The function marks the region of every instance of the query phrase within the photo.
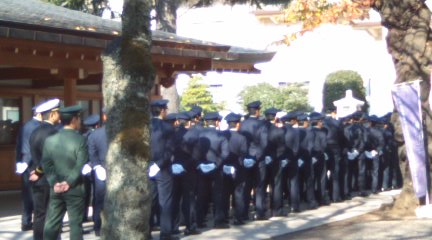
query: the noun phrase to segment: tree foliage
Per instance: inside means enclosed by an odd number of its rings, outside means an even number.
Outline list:
[[[306,32],[311,31],[321,24],[328,23],[349,24],[354,19],[363,19],[369,17],[369,11],[371,4],[370,0],[357,1],[347,0],[334,1],[324,0],[294,0],[284,12],[283,16],[278,20],[284,23],[289,24],[301,23],[301,30],[285,36],[284,40],[282,42],[288,45]]]
[[[365,93],[365,89],[363,85],[363,80],[361,76],[357,72],[350,70],[341,70],[329,74],[326,78],[324,85],[323,92],[323,105],[324,109],[328,109],[330,107],[334,107],[333,102],[342,98],[345,97],[346,90],[352,90],[353,93],[353,97],[366,102]]]
[[[262,83],[255,85],[246,87],[241,91],[239,95],[242,100],[243,106],[250,102],[258,100],[262,102],[261,109],[265,110],[271,107],[274,107],[282,110],[289,111],[297,110],[302,111],[311,111],[312,109],[308,102],[308,91],[303,85],[299,84],[291,84],[285,87],[276,88],[271,85],[267,83]]]
[[[56,5],[75,10],[86,12],[94,15],[101,16],[103,12],[104,8],[109,0],[90,0],[92,1],[86,0],[43,0],[43,1],[52,3]]]
[[[181,109],[189,110],[192,106],[197,105],[203,108],[203,112],[208,112],[217,111],[218,109],[216,105],[213,101],[213,98],[211,94],[208,90],[208,86],[202,83],[203,77],[200,75],[194,75],[189,81],[187,87],[182,96],[181,101]]]

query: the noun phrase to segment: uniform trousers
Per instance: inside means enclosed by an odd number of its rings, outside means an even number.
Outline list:
[[[224,218],[227,222],[229,218],[230,202],[234,203],[233,204],[234,214],[234,221],[237,223],[242,223],[244,219],[242,218],[245,214],[245,207],[244,194],[246,181],[245,176],[245,172],[243,167],[236,167],[236,170],[234,176],[225,174],[223,176],[223,192],[224,192],[222,201],[224,212]]]
[[[46,216],[47,211],[49,202],[50,192],[50,187],[48,183],[42,184],[35,183],[31,185],[32,191],[34,207],[34,211],[33,238],[35,240],[44,240],[43,235]]]
[[[299,179],[299,175],[298,160],[296,159],[290,159],[289,158],[288,163],[285,167],[280,166],[280,167],[282,171],[282,176],[283,180],[288,188],[289,196],[290,207],[291,207],[293,211],[299,211],[300,207],[300,200]]]
[[[81,185],[79,185],[64,193],[54,193],[51,188],[50,195],[49,204],[44,230],[44,240],[57,240],[60,235],[61,230],[64,216],[67,210],[69,219],[70,233],[70,240],[83,240],[83,232],[82,223],[84,211],[85,200],[84,191],[84,187]]]
[[[106,182],[100,180],[95,177],[94,182],[94,190],[93,195],[94,199],[93,206],[93,215],[94,227],[95,233],[96,233],[100,232],[102,223],[101,218],[101,213],[103,209],[106,190]]]
[[[34,207],[33,206],[33,199],[29,178],[29,170],[27,170],[21,175],[22,185],[22,204],[23,208],[22,219],[21,224],[22,222],[22,226],[31,226],[32,224],[32,216]]]
[[[168,169],[161,169],[154,179],[155,186],[157,190],[157,199],[158,205],[160,212],[159,216],[160,218],[160,239],[170,239],[172,231],[172,218],[171,220],[172,212],[173,190],[173,177]]]
[[[343,181],[341,168],[342,162],[341,148],[336,144],[332,144],[327,146],[327,148],[326,152],[329,158],[327,162],[328,164],[328,169],[330,172],[329,187],[331,190],[331,198],[334,202],[338,202],[342,200],[341,193],[341,189],[343,189],[343,186],[342,181]]]
[[[313,176],[316,194],[317,201],[321,204],[328,204],[329,202],[327,190],[327,171],[325,158],[323,152],[319,152],[317,153],[313,153],[313,155],[312,162],[314,171],[313,172]],[[316,159],[316,161],[313,160]]]
[[[197,196],[197,223],[204,223],[206,220],[206,216],[208,212],[210,201],[214,202],[213,203],[213,217],[215,226],[224,224],[225,223],[223,203],[223,173],[221,169],[216,169],[206,174],[202,173],[198,173]]]
[[[180,224],[180,202],[181,204],[181,211],[183,215],[186,227],[187,230],[192,231],[196,230],[197,226],[196,213],[196,194],[197,176],[197,172],[194,170],[187,170],[187,172],[180,175],[173,175],[173,203],[172,207],[173,211],[172,219],[173,223],[173,231],[179,230]]]
[[[299,155],[300,157],[297,162],[298,164],[301,163],[301,165],[298,169],[299,173],[299,191],[303,196],[308,204],[309,209],[314,209],[318,207],[318,205],[316,201],[313,175],[313,166],[311,157],[305,152],[303,152]],[[302,163],[300,161],[301,159]]]
[[[371,186],[371,190],[373,193],[377,193],[379,190],[379,174],[381,157],[377,155],[376,157],[370,158],[365,157],[365,161],[366,169],[369,169],[370,174]]]

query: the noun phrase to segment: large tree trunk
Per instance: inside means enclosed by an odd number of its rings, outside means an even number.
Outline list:
[[[176,12],[180,4],[180,0],[157,0],[155,5],[156,11],[157,29],[163,31],[172,33],[176,33],[176,22],[177,16]],[[168,113],[174,113],[179,112],[180,100],[175,81],[174,81],[173,85],[167,88],[161,86],[161,94],[163,98],[169,100],[168,105]]]
[[[154,77],[150,51],[151,45],[150,16],[151,0],[125,0],[122,18],[122,37],[116,40],[110,45],[102,58],[104,65],[103,88],[104,101],[108,116],[106,128],[109,142],[109,148],[106,161],[108,173],[107,182],[107,190],[104,207],[102,235],[104,239],[149,239],[149,220],[151,200],[151,195],[147,173],[150,151],[149,144],[150,140],[149,101],[150,90],[154,83]]]
[[[382,25],[388,29],[388,34],[386,39],[389,52],[392,56],[397,75],[396,83],[407,82],[417,80],[423,80],[421,83],[421,96],[423,115],[426,126],[426,134],[428,142],[428,156],[432,156],[432,118],[428,100],[430,89],[430,64],[432,56],[431,39],[431,30],[430,26],[431,12],[421,0],[402,0],[398,1],[390,0],[376,0],[372,7],[380,13],[382,21]],[[419,203],[415,198],[411,178],[407,161],[401,163],[402,172],[404,173],[404,185],[401,195],[396,201],[393,209],[403,215],[404,209],[406,214],[412,214],[417,204],[412,203]],[[397,134],[401,137],[401,128],[397,127]],[[402,155],[400,159],[405,158]]]

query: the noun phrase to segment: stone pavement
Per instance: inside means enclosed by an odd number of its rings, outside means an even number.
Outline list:
[[[203,229],[203,234],[185,237],[180,235],[181,239],[187,240],[192,239],[196,240],[203,239],[207,240],[216,239],[222,239],[226,240],[233,239],[246,239],[250,240],[257,239],[269,239],[299,231],[338,221],[344,220],[358,216],[377,210],[384,204],[389,204],[393,202],[394,196],[400,193],[400,190],[393,190],[364,198],[362,197],[356,197],[349,201],[345,201],[340,203],[336,203],[313,210],[304,211],[300,213],[292,213],[287,217],[275,217],[265,221],[252,221],[242,226],[232,226],[228,229]],[[21,219],[20,212],[20,196],[19,192],[0,192],[0,240],[6,239],[27,240],[32,239],[32,232],[20,232],[20,226]],[[84,229],[90,233],[84,234],[84,239],[98,239],[91,230],[92,228],[92,223],[84,223]],[[67,222],[63,230],[62,239],[69,239],[69,231],[68,233]],[[153,239],[158,239],[158,232],[152,232]]]

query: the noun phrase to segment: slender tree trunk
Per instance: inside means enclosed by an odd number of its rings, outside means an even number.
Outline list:
[[[122,37],[112,42],[102,58],[104,64],[103,87],[104,102],[108,114],[108,118],[106,126],[109,144],[109,148],[106,161],[108,174],[107,181],[107,190],[104,207],[102,237],[106,239],[148,239],[151,195],[147,173],[150,151],[149,144],[150,140],[149,99],[150,90],[154,83],[154,74],[150,51],[151,45],[150,16],[151,0],[125,0],[122,18]]]
[[[157,29],[163,31],[172,33],[176,33],[176,22],[177,16],[176,12],[180,4],[180,0],[157,0],[155,6],[157,14],[156,13],[157,25]],[[180,100],[175,81],[173,85],[167,88],[161,86],[161,94],[163,98],[169,100],[168,107],[168,112],[171,113],[179,112]]]
[[[426,135],[428,142],[428,156],[432,156],[432,119],[429,105],[430,79],[430,64],[432,56],[431,39],[431,30],[430,26],[431,12],[421,0],[402,0],[398,1],[388,0],[376,0],[372,7],[380,13],[382,21],[382,25],[388,29],[388,34],[386,39],[389,52],[392,56],[396,71],[397,78],[394,83],[407,82],[417,80],[423,80],[421,83],[421,97],[423,114],[423,118],[426,124]],[[404,185],[401,195],[396,201],[394,206],[394,210],[403,214],[404,209],[406,214],[412,214],[417,204],[413,204],[418,202],[414,194],[411,178],[409,171],[408,161],[401,161],[401,169],[404,174]],[[401,135],[401,128],[397,127],[396,129],[399,139]],[[407,159],[402,155],[400,159]],[[398,121],[398,118],[393,118],[394,121]]]

